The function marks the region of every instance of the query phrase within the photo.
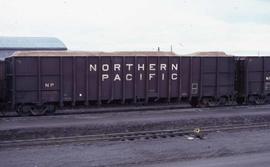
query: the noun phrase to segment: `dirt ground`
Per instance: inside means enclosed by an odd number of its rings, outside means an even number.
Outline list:
[[[108,166],[118,167],[119,166],[144,166],[153,165],[154,166],[176,162],[185,163],[195,159],[199,159],[202,160],[210,158],[244,155],[252,153],[257,153],[270,152],[270,129],[266,129],[262,130],[251,130],[228,132],[217,132],[206,135],[204,140],[190,138],[187,136],[178,137],[160,138],[147,140],[123,141],[109,142],[87,143],[57,145],[41,146],[34,146],[11,148],[0,148],[0,166],[7,167],[65,167]]]

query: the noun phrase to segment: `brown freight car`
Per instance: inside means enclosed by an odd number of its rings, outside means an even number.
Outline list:
[[[263,104],[270,101],[270,65],[269,67],[270,61],[270,57],[268,56],[264,56],[260,57],[256,56],[246,56],[244,57],[239,57],[237,63],[237,77],[236,85],[238,92],[238,102],[241,103],[262,104]]]
[[[4,107],[2,105],[4,104],[5,94],[5,68],[4,61],[0,60],[0,108]]]
[[[85,105],[104,104],[118,102],[124,103],[131,102],[135,103],[165,100],[169,102],[173,100],[190,102],[194,106],[199,104],[210,105],[224,104],[233,101],[235,92],[234,87],[234,74],[235,60],[233,56],[179,56],[170,52],[113,52],[109,53],[103,52],[83,52],[61,51],[26,51],[24,52],[17,52],[10,57],[6,59],[7,70],[8,94],[8,100],[14,109],[16,108],[20,114],[29,114],[38,115],[53,111],[55,106],[62,107],[68,105],[76,106],[79,105]]]

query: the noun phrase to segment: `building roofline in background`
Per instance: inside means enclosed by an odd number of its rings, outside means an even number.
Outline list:
[[[53,37],[14,37],[4,36],[0,36],[0,50],[67,50],[67,48],[63,42],[57,38]]]

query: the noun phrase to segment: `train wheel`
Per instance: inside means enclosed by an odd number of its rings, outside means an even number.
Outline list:
[[[43,115],[46,113],[47,109],[44,107],[43,106],[39,107],[35,106],[36,105],[31,105],[29,109],[30,113],[34,116],[38,116]]]
[[[266,101],[264,97],[256,97],[255,100],[255,104],[260,105],[265,103]]]
[[[203,108],[203,107],[207,107],[208,103],[208,99],[206,98],[202,98],[200,101],[199,106]]]
[[[265,104],[266,100],[266,98],[262,96],[250,96],[248,99],[249,103],[257,105]]]
[[[28,116],[32,114],[29,112],[29,106],[27,105],[21,105],[17,107],[16,112],[21,116]]]
[[[227,102],[227,99],[225,97],[221,97],[218,101],[218,105],[221,106],[225,106]]]
[[[208,106],[210,107],[214,107],[219,105],[219,101],[214,99],[210,99],[208,102]]]

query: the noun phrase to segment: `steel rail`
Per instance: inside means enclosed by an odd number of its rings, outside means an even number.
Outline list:
[[[96,135],[90,135],[76,136],[64,137],[46,138],[30,139],[22,140],[0,141],[0,147],[4,147],[25,146],[44,145],[57,144],[73,143],[86,142],[109,141],[120,141],[140,139],[145,138],[143,139],[158,138],[162,138],[178,136],[189,135],[196,135],[193,129],[200,129],[199,133],[203,135],[208,133],[215,132],[228,131],[237,130],[265,128],[270,127],[270,122],[262,122],[264,123],[241,124],[228,125],[218,126],[198,127],[190,128],[172,129],[166,130],[142,131],[132,132],[120,133],[116,133]]]
[[[68,111],[71,109],[66,109],[58,110],[61,112],[57,112],[53,114],[49,114],[38,116],[24,116],[25,118],[30,117],[37,117],[56,116],[74,115],[93,114],[102,114],[115,112],[119,113],[128,112],[133,112],[146,111],[144,112],[151,111],[174,110],[189,109],[200,109],[204,110],[211,109],[242,109],[247,108],[251,109],[270,107],[268,103],[263,105],[235,105],[219,106],[205,107],[199,108],[201,107],[196,107],[176,105],[168,106],[150,105],[143,108],[138,108],[134,107],[128,108],[122,107],[124,108],[110,107],[106,107],[101,109],[101,112],[99,107],[98,109],[97,107],[97,111],[89,111],[94,109],[92,108],[76,108],[71,111]],[[14,112],[9,112],[1,111],[0,114],[0,119],[3,118],[8,118],[23,117]],[[12,113],[16,115],[8,115],[5,113]]]

